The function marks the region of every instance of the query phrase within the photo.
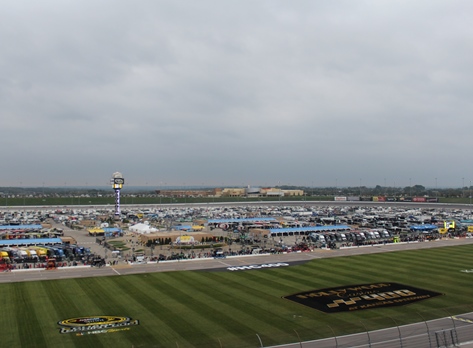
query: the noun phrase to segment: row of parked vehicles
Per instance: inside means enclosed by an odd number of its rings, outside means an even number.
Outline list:
[[[36,246],[17,247],[6,247],[0,248],[0,262],[4,264],[7,263],[28,263],[45,262],[52,258],[58,261],[72,261],[79,260],[90,254],[90,249],[83,247],[72,245],[40,246]]]
[[[393,242],[396,238],[395,234],[385,229],[370,229],[368,230],[355,230],[344,232],[334,232],[312,233],[309,236],[312,241],[313,242],[327,245],[333,243],[352,243],[356,244],[363,243],[367,241],[388,242]]]

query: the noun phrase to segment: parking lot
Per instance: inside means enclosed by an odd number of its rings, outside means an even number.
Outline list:
[[[60,234],[61,238],[70,237],[77,246],[90,250],[90,254],[114,263],[136,262],[138,257],[140,262],[208,258],[218,255],[228,256],[306,252],[322,249],[332,250],[366,246],[375,246],[401,243],[471,237],[472,212],[469,206],[463,209],[438,204],[401,206],[381,204],[373,205],[355,205],[329,204],[317,204],[292,205],[282,204],[211,206],[207,205],[187,206],[164,206],[124,208],[119,221],[108,219],[109,223],[120,231],[112,236],[88,234],[90,227],[99,228],[113,211],[102,208],[22,209],[11,208],[0,211],[1,218],[10,224],[21,224],[27,222],[36,222],[48,227],[41,228],[41,234]],[[28,238],[25,232],[8,231],[2,236],[14,240]],[[152,228],[152,232],[140,234],[130,231],[135,224],[144,224]],[[178,241],[185,235],[191,243]]]

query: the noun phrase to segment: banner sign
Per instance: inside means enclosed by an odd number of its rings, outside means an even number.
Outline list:
[[[303,292],[282,297],[291,301],[328,313],[369,309],[404,305],[431,298],[441,295],[441,293],[435,292],[397,283],[375,283],[371,284],[364,284],[354,285],[338,288],[328,288]]]

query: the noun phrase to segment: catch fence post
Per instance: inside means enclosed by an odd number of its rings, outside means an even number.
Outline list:
[[[371,348],[371,340],[369,332],[367,328],[363,322],[361,320],[360,322],[363,326],[364,327],[367,334],[369,347]]]
[[[444,309],[448,314],[450,318],[451,319],[453,324],[453,328],[452,339],[454,344],[457,345],[458,343],[458,337],[455,319],[455,317],[451,315],[447,309]]]
[[[430,334],[430,329],[427,322],[423,316],[418,312],[419,316],[421,317],[425,324],[427,329],[427,333],[429,342],[429,347],[432,347],[431,335]]]
[[[257,333],[256,335],[258,338],[260,343],[260,347],[263,347],[263,344],[261,339],[259,335]]]
[[[300,336],[296,330],[294,328],[294,331],[296,334],[298,338],[300,345],[301,348],[302,348],[302,342]]]
[[[392,319],[396,326],[398,330],[400,342],[400,347],[403,348],[403,344],[401,331],[399,326],[394,318],[389,316]]]
[[[334,336],[335,341],[336,345],[336,348],[338,348],[338,342],[337,335],[336,335],[334,330],[333,329],[330,325],[327,325],[331,330]]]

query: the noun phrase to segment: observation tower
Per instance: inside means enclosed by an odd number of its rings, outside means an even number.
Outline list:
[[[115,193],[115,212],[114,214],[117,219],[120,215],[120,192],[123,187],[125,181],[124,180],[123,175],[119,172],[114,172],[111,179],[112,188],[114,189]]]

